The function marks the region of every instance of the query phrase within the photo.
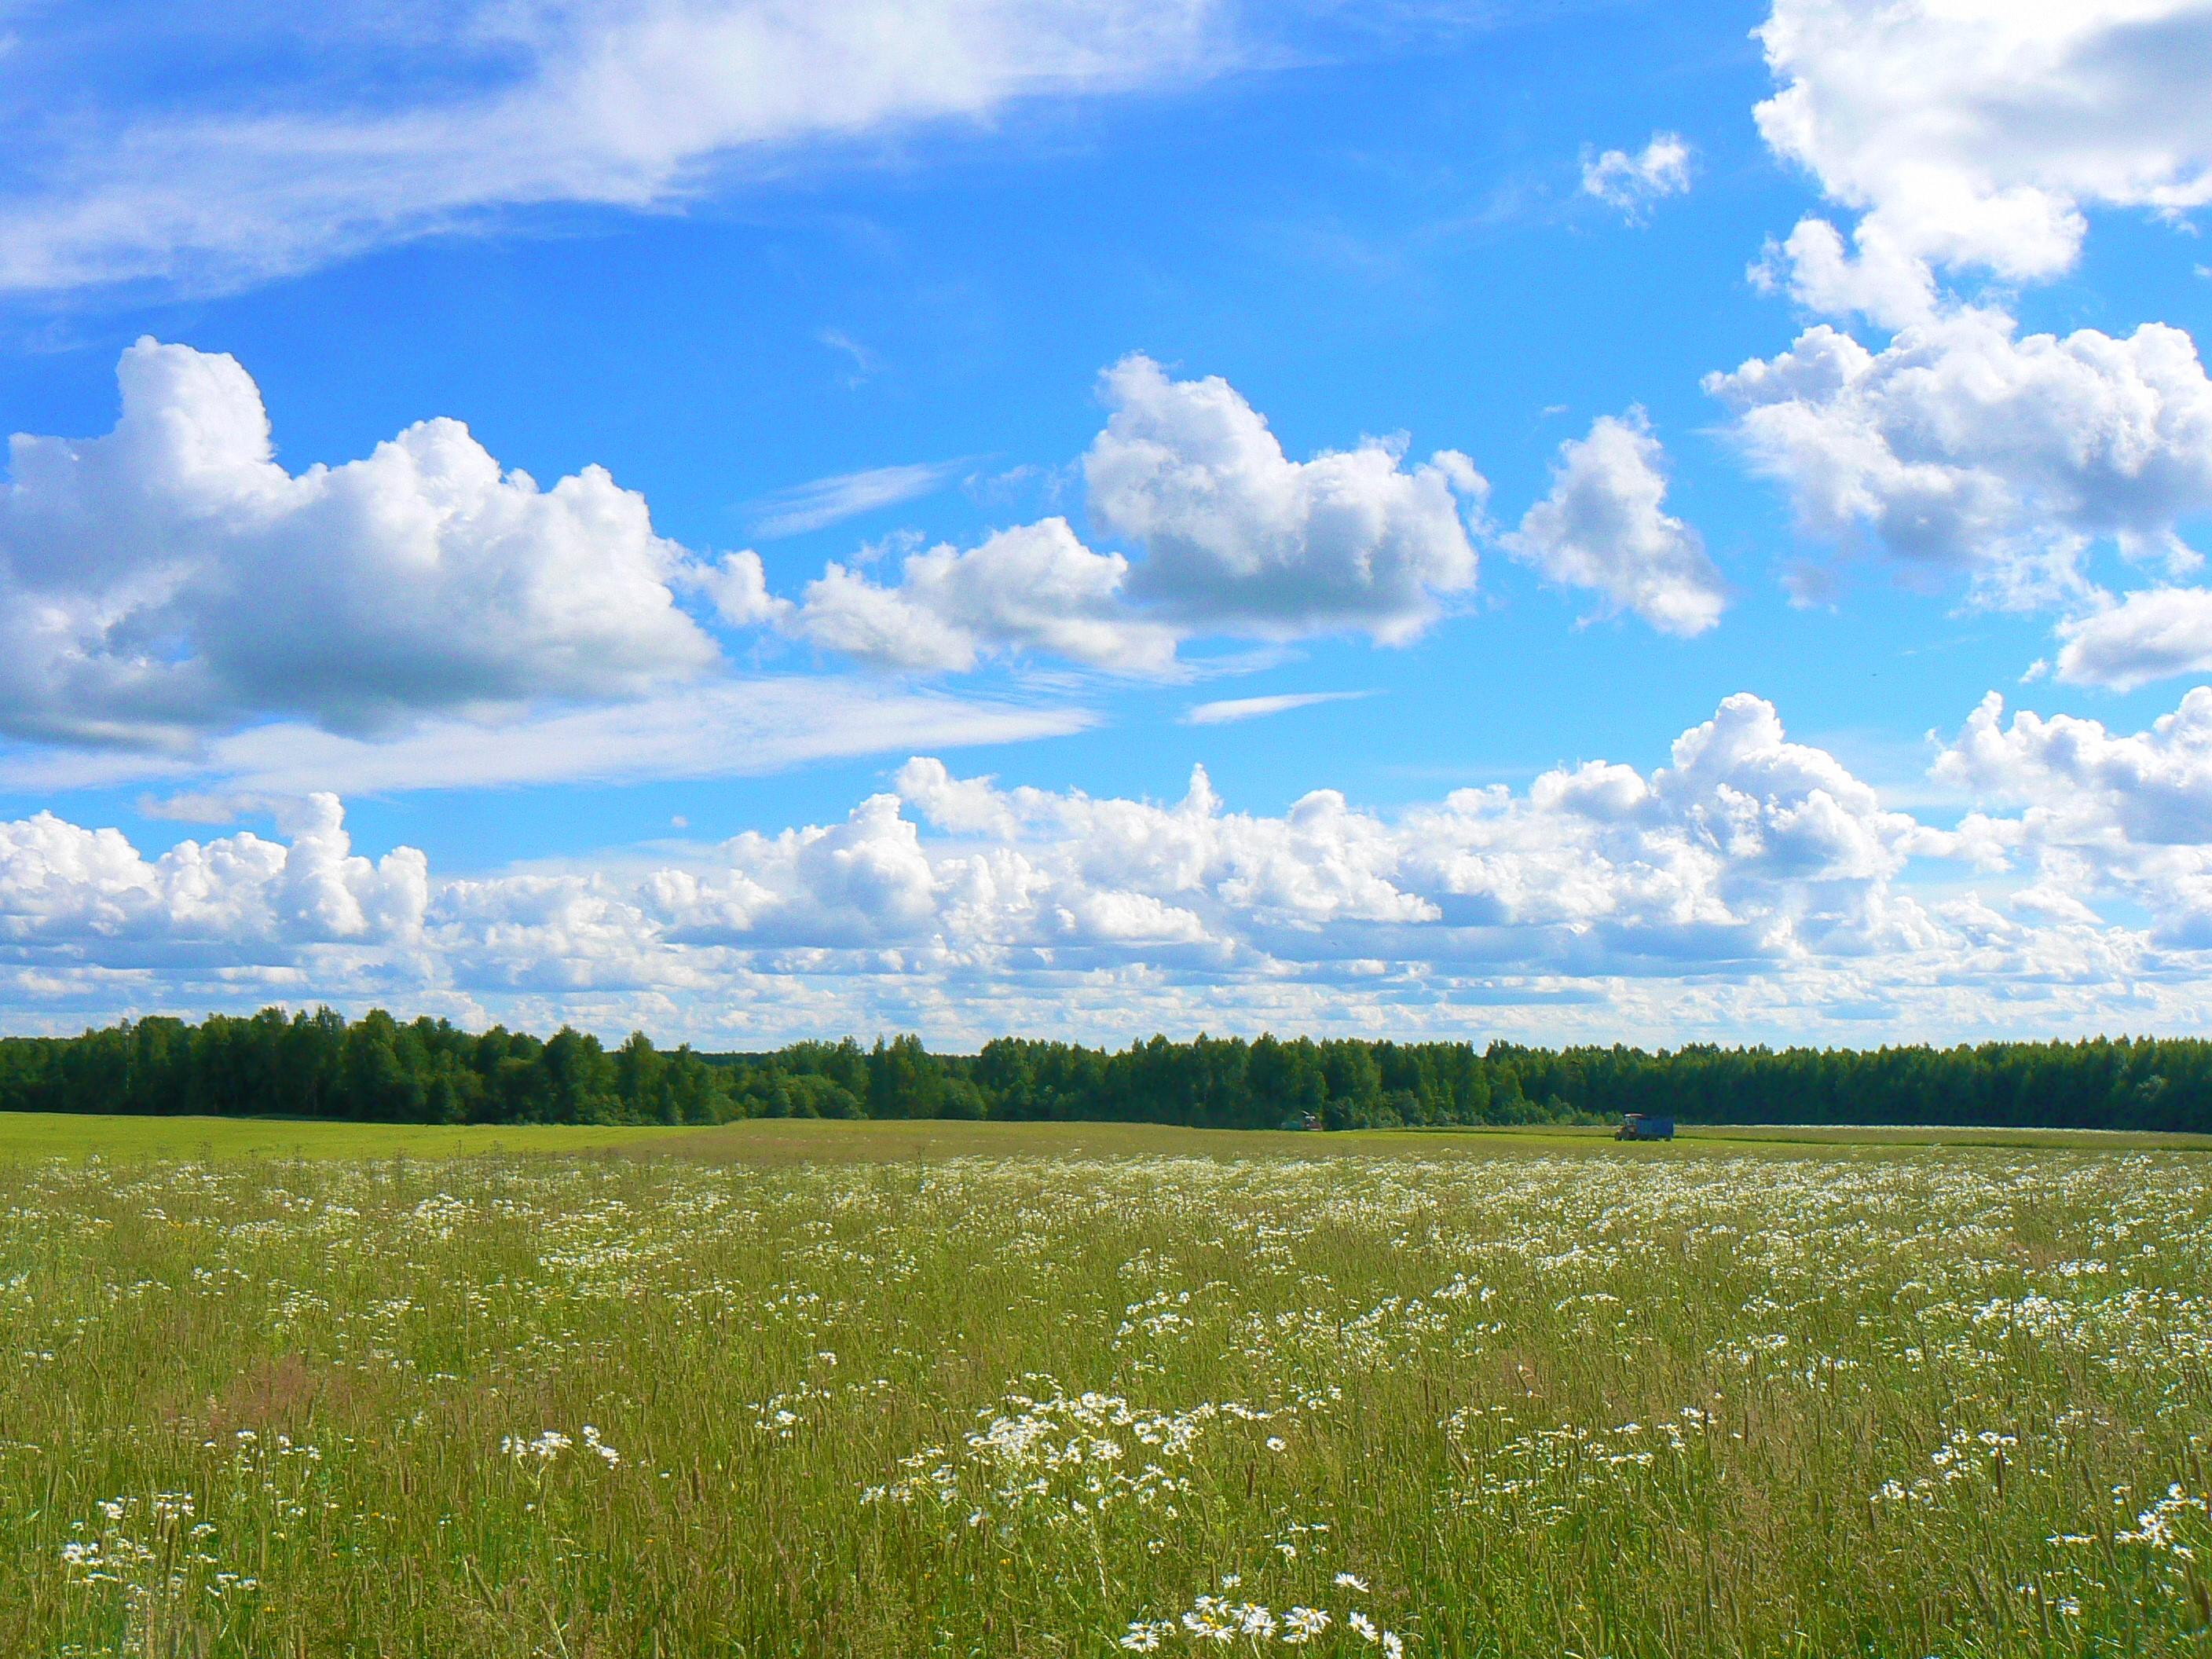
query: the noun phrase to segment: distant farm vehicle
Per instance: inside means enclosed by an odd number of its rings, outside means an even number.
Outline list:
[[[1673,1118],[1632,1113],[1625,1115],[1615,1138],[1620,1140],[1672,1140],[1675,1136],[1675,1125]]]

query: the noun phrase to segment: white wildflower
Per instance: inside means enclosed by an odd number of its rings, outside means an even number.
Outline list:
[[[1281,1640],[1287,1644],[1303,1644],[1318,1638],[1331,1622],[1331,1615],[1325,1610],[1303,1606],[1292,1606],[1285,1613]]]

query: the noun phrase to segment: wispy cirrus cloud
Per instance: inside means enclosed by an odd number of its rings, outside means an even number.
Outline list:
[[[104,21],[17,12],[0,98],[0,125],[14,158],[0,169],[0,289],[49,290],[144,278],[219,288],[286,273],[392,240],[483,222],[501,210],[568,204],[648,210],[695,199],[745,165],[786,161],[797,148],[845,149],[922,125],[984,122],[1018,100],[1115,93],[1210,76],[1241,60],[1223,0],[626,0],[595,6],[563,0],[478,0],[449,8],[343,0],[306,18],[261,3],[186,9],[120,0]]]
[[[783,538],[817,530],[876,510],[925,497],[941,489],[967,462],[957,460],[884,466],[826,477],[766,495],[747,504],[752,532],[764,538]]]
[[[1265,9],[1232,0],[347,0],[304,8],[256,0],[180,7],[149,0],[104,0],[98,6],[8,5],[0,62],[0,291],[62,292],[127,282],[213,291],[241,287],[424,234],[509,227],[517,215],[562,206],[666,212],[796,168],[863,162],[933,131],[980,133],[1006,143],[1008,116],[1024,106],[1185,88],[1238,72],[1416,48],[1423,41],[1495,27],[1504,9],[1486,0],[1293,0]],[[857,377],[873,372],[866,346],[828,331],[823,343],[854,356]]]
[[[1182,718],[1186,725],[1206,726],[1240,722],[1332,702],[1363,700],[1376,694],[1370,690],[1282,694],[1212,701],[1192,706]]]
[[[815,763],[932,747],[959,748],[1066,735],[1097,724],[1097,714],[1079,704],[911,690],[860,677],[793,675],[729,678],[673,695],[602,707],[530,711],[505,720],[432,719],[401,733],[359,738],[291,721],[270,722],[214,738],[191,754],[22,749],[0,755],[0,788],[25,792],[165,784],[185,792],[174,816],[193,816],[210,802],[236,795],[295,797],[319,791],[365,794],[580,782],[606,783],[763,775]]]

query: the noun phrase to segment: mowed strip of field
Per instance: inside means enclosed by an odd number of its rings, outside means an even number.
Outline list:
[[[0,1159],[75,1158],[191,1159],[247,1157],[328,1158],[443,1158],[490,1154],[592,1152],[664,1143],[698,1131],[629,1126],[568,1125],[434,1126],[274,1119],[0,1112]]]
[[[1620,1146],[1607,1128],[1498,1127],[1307,1133],[1192,1129],[1156,1124],[758,1119],[710,1127],[618,1125],[416,1125],[196,1116],[0,1113],[0,1160],[48,1158],[287,1158],[435,1159],[545,1154],[667,1154],[743,1163],[927,1161],[963,1157],[1439,1157],[1540,1152],[1601,1152],[1641,1157],[1814,1148],[1997,1147],[2116,1152],[2157,1150],[2212,1152],[2212,1136],[2055,1129],[1937,1127],[1685,1126],[1672,1144]]]

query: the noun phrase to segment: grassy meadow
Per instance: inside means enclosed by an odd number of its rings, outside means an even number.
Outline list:
[[[468,1130],[27,1116],[0,1124],[0,1654],[152,1656],[1109,1655],[2142,1655],[2204,1651],[2212,1626],[2212,1153],[2173,1138],[1739,1132],[1646,1148],[1581,1133],[1231,1134],[1110,1125],[757,1122],[704,1130]]]

